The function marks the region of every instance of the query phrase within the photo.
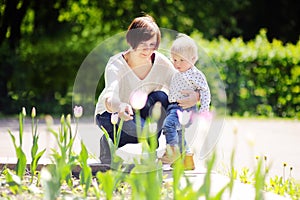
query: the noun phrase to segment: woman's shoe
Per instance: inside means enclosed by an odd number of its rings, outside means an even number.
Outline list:
[[[103,135],[100,139],[100,157],[99,157],[101,164],[111,165],[111,154],[109,145],[107,140],[105,136]]]
[[[171,165],[173,163],[181,156],[180,153],[178,146],[174,146],[168,145],[167,144],[166,151],[160,160],[161,160],[163,164],[169,164]]]

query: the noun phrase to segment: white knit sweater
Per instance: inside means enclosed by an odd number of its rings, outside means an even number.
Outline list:
[[[169,59],[160,53],[155,50],[155,59],[152,67],[149,73],[145,78],[141,80],[132,70],[127,63],[122,55],[124,52],[117,54],[110,58],[106,66],[105,71],[105,87],[99,97],[98,100],[95,111],[95,115],[105,113],[103,112],[108,111],[105,105],[105,100],[109,97],[113,97],[120,100],[120,102],[129,103],[130,96],[133,92],[137,90],[141,90],[148,94],[154,91],[158,91],[160,90],[165,91],[168,95],[168,91],[171,79],[173,75],[176,71],[173,66]]]

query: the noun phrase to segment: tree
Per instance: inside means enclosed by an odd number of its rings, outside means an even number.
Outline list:
[[[160,27],[171,29],[190,34],[194,32],[201,32],[206,39],[212,39],[221,36],[229,39],[233,37],[241,36],[247,40],[253,39],[261,28],[267,28],[269,39],[276,37],[285,42],[294,42],[298,41],[300,30],[299,22],[300,18],[300,3],[295,0],[275,0],[271,2],[267,0],[233,0],[229,1],[221,0],[191,0],[187,1],[181,0],[127,0],[121,2],[117,0],[0,0],[0,89],[0,110],[11,108],[7,104],[19,105],[19,99],[25,99],[26,95],[18,98],[16,94],[29,94],[42,102],[51,101],[51,98],[56,98],[52,103],[66,94],[71,83],[70,77],[76,73],[76,66],[80,66],[82,60],[86,55],[90,51],[105,38],[126,30],[132,19],[144,13],[152,15]],[[29,79],[26,88],[22,81]],[[33,70],[37,72],[39,77],[35,74]],[[12,98],[14,103],[9,102]]]
[[[241,10],[236,13],[237,22],[238,22],[237,26],[242,30],[243,30],[242,35],[246,40],[250,40],[258,33],[261,28],[266,28],[267,30],[268,37],[271,41],[274,38],[279,39],[284,42],[290,42],[295,43],[299,40],[300,32],[300,1],[294,0],[253,0],[245,9]]]
[[[20,28],[22,23],[22,21],[30,4],[30,0],[2,0],[3,1],[2,3],[1,10],[4,9],[3,13],[1,13],[0,24],[0,45],[3,43],[6,38],[8,39],[10,47],[14,50],[18,45],[21,38],[21,32]]]

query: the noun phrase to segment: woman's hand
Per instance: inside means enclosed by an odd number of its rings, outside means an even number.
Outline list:
[[[179,105],[180,106],[184,109],[194,106],[199,101],[200,97],[200,93],[192,90],[184,90],[180,92],[185,96],[188,96],[185,98],[177,101]]]
[[[120,102],[119,100],[116,100],[112,98],[107,98],[106,101],[106,106],[109,111],[113,113],[117,112],[119,117],[125,121],[131,120],[133,119],[132,114],[133,116],[133,111],[131,106],[129,104]]]
[[[133,118],[133,112],[132,108],[129,104],[125,103],[121,103],[119,106],[119,110],[118,113],[119,117],[125,121],[132,120]]]

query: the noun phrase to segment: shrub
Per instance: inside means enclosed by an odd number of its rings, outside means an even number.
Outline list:
[[[227,107],[229,114],[242,116],[247,115],[277,116],[282,117],[290,117],[299,118],[300,102],[300,89],[299,85],[300,77],[300,41],[295,45],[289,43],[284,45],[281,41],[275,39],[271,42],[268,41],[265,30],[261,30],[254,40],[245,43],[242,38],[234,38],[230,41],[221,37],[212,41],[208,41],[201,38],[199,34],[194,35],[200,45],[208,54],[220,69],[221,77],[225,84],[227,97]]]

